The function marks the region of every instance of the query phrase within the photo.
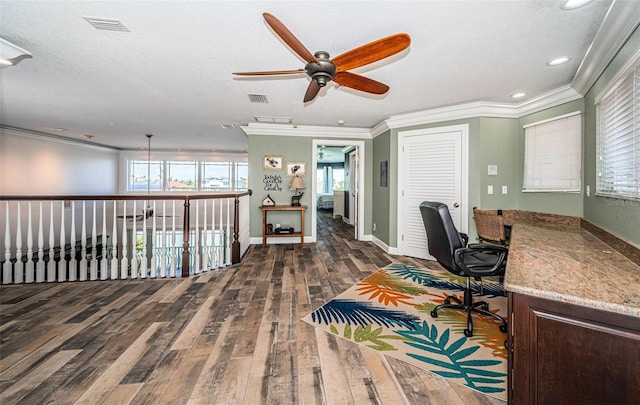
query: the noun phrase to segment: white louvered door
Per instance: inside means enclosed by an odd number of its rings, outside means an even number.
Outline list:
[[[449,207],[456,228],[461,232],[467,232],[466,181],[468,125],[407,131],[399,133],[399,157],[398,240],[399,254],[426,259],[432,258],[428,253],[426,232],[418,206],[424,201],[436,201],[444,203]]]

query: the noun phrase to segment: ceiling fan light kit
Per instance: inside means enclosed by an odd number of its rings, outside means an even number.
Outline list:
[[[263,13],[266,22],[283,41],[299,56],[307,62],[304,69],[254,72],[234,72],[235,75],[248,76],[282,75],[306,73],[311,79],[303,100],[305,103],[313,100],[317,95],[322,87],[326,86],[332,80],[339,85],[349,87],[361,91],[373,94],[383,94],[390,90],[388,86],[374,80],[348,71],[383,59],[402,51],[410,45],[410,35],[403,33],[389,36],[358,47],[331,59],[329,53],[325,51],[319,51],[312,54],[282,22],[270,13]]]

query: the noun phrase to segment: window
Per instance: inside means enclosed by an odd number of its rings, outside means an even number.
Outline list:
[[[317,189],[319,193],[328,194],[333,193],[333,191],[345,191],[344,167],[336,165],[324,165],[317,169]]]
[[[232,162],[203,162],[203,173],[201,185],[201,190],[224,191],[231,191],[232,171]]]
[[[581,187],[581,114],[577,112],[525,126],[525,150],[523,192],[579,192]]]
[[[152,161],[148,164],[147,160],[127,160],[127,192],[162,191],[175,191],[179,192],[192,191],[218,191],[227,192],[248,190],[248,162],[235,162],[231,161],[221,162],[189,161]]]
[[[600,195],[630,199],[640,199],[640,66],[636,66],[610,89],[596,102],[596,127],[597,149],[598,155],[596,193]]]
[[[170,161],[166,163],[167,169],[167,175],[166,190],[173,191],[197,191],[197,176],[198,162],[189,161],[185,162],[179,161]]]
[[[150,161],[149,166],[147,161],[132,160],[134,161],[129,161],[129,191],[157,191],[162,190],[162,173],[163,161]]]

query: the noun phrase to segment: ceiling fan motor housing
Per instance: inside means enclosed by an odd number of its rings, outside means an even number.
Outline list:
[[[329,53],[324,51],[318,51],[313,55],[318,59],[319,65],[314,62],[307,63],[305,67],[308,75],[317,83],[319,87],[323,87],[336,75],[336,69],[334,63],[330,59]]]

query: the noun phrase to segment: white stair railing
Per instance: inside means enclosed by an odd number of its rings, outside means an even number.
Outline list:
[[[238,263],[249,247],[249,198],[252,192],[247,193],[181,196],[149,196],[145,199],[132,196],[55,196],[51,197],[13,196],[0,196],[0,244],[5,250],[0,259],[0,283],[5,284],[99,280],[186,277]],[[147,207],[151,208],[152,215],[148,214]],[[184,256],[185,246],[188,250]]]

